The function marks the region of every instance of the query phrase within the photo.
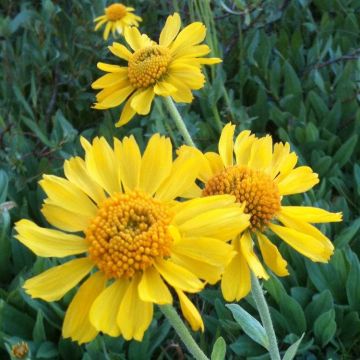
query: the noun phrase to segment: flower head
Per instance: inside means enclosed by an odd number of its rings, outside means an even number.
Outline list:
[[[133,51],[116,42],[108,48],[116,56],[124,61],[127,65],[112,65],[104,63],[98,63],[98,68],[108,73],[91,84],[94,89],[102,89],[97,95],[97,102],[94,107],[98,109],[104,109],[116,107],[125,102],[120,118],[115,126],[121,126],[129,122],[136,113],[143,115],[148,114],[155,95],[164,96],[170,96],[177,102],[190,103],[193,98],[192,91],[204,87],[205,78],[200,67],[204,64],[215,64],[222,61],[217,58],[203,58],[211,51],[208,46],[200,43],[204,40],[206,33],[206,27],[200,22],[194,22],[180,31],[181,21],[178,12],[168,17],[165,25],[160,34],[159,42],[152,41],[147,35],[141,34],[136,27],[127,28],[124,33],[126,41]]]
[[[156,134],[150,140],[142,156],[135,138],[114,139],[114,149],[102,138],[95,138],[92,144],[82,137],[81,142],[85,152],[85,160],[77,156],[64,162],[65,178],[45,174],[39,183],[47,195],[42,210],[47,221],[57,229],[40,227],[31,221],[23,219],[16,224],[17,239],[39,256],[60,258],[81,254],[83,257],[73,258],[26,281],[24,287],[30,296],[48,301],[58,300],[85,278],[66,312],[63,328],[63,335],[81,343],[90,341],[101,331],[112,336],[122,335],[125,339],[141,340],[153,317],[153,304],[172,304],[171,286],[178,296],[183,314],[194,330],[204,329],[200,315],[185,293],[198,293],[204,286],[204,281],[212,284],[218,281],[224,268],[234,252],[226,242],[249,225],[249,217],[231,195],[207,197],[180,202],[175,198],[191,196],[196,189],[195,160],[182,155],[172,161],[172,148],[170,140]]]
[[[298,159],[294,152],[290,152],[290,147],[288,143],[277,143],[273,144],[271,136],[257,138],[248,131],[242,131],[233,142],[235,126],[228,123],[223,129],[219,142],[219,153],[210,152],[203,154],[197,149],[185,146],[181,148],[178,153],[192,158],[196,158],[199,169],[199,178],[204,184],[203,188],[198,190],[197,196],[228,194],[235,195],[237,202],[244,204],[244,212],[250,215],[250,227],[232,239],[232,245],[237,254],[226,267],[222,279],[221,287],[225,299],[229,301],[238,300],[247,295],[251,288],[250,275],[250,270],[260,278],[268,279],[268,275],[254,250],[254,243],[257,244],[265,264],[278,276],[288,275],[287,264],[276,247],[265,234],[273,233],[293,248],[313,261],[320,262],[327,262],[333,252],[333,246],[329,239],[320,232],[312,223],[320,223],[341,221],[342,217],[341,213],[331,213],[323,209],[306,206],[283,206],[282,201],[284,196],[302,193],[310,189],[319,182],[317,174],[308,166],[295,167]]]
[[[138,15],[133,14],[134,8],[126,6],[120,3],[114,3],[107,7],[105,11],[104,15],[97,17],[93,22],[97,23],[95,27],[95,31],[99,29],[105,24],[104,34],[103,32],[104,41],[108,39],[110,31],[114,37],[116,33],[123,34],[125,28],[131,26],[135,26],[137,27],[142,20]]]

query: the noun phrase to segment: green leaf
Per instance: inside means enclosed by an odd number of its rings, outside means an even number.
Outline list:
[[[350,224],[349,226],[342,230],[338,236],[336,236],[334,243],[337,248],[342,248],[353,240],[355,236],[358,232],[360,228],[360,217],[359,217]]]
[[[296,334],[300,335],[306,331],[306,321],[304,312],[302,308],[298,302],[287,294],[283,294],[285,295],[280,298],[279,305],[281,314],[287,319],[287,323],[288,331]]]
[[[291,360],[295,357],[299,346],[305,334],[303,333],[301,337],[287,349],[284,355],[282,360]]]
[[[213,347],[211,355],[211,360],[221,360],[225,359],[226,351],[226,344],[225,340],[221,337],[219,337],[216,341]]]
[[[237,304],[227,304],[226,306],[232,313],[235,320],[241,327],[246,334],[253,340],[267,349],[269,348],[269,340],[265,331],[262,325],[251,315],[243,309]]]
[[[335,154],[333,159],[333,163],[335,163],[341,168],[348,162],[353,153],[358,140],[358,135],[354,134],[339,148]]]
[[[348,277],[346,283],[346,292],[349,303],[352,309],[360,311],[360,263],[358,258],[355,253],[351,252],[348,255],[350,266]]]
[[[334,336],[336,332],[336,328],[337,328],[335,320],[335,310],[331,309],[318,317],[314,324],[314,335],[316,340],[319,341],[322,347],[326,346],[331,340]]]
[[[330,310],[334,308],[334,303],[332,295],[330,291],[329,290],[325,290],[321,292],[321,293],[314,296],[310,304],[306,307],[305,311],[306,317],[307,319],[309,324],[313,324],[318,317],[323,313]]]
[[[47,359],[57,357],[58,353],[58,351],[56,347],[53,342],[46,341],[41,344],[36,354],[37,358],[43,358]]]
[[[40,309],[37,314],[35,325],[33,331],[33,337],[34,341],[36,341],[41,342],[46,340],[46,336],[44,324],[44,318],[42,313]]]

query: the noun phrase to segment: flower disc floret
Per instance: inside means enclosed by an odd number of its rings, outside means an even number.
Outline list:
[[[105,13],[108,19],[108,20],[113,21],[121,20],[127,13],[127,11],[126,7],[122,4],[113,4],[111,5],[105,9]]]
[[[203,192],[203,196],[222,194],[230,194],[235,196],[237,201],[245,204],[244,212],[251,215],[250,224],[251,230],[263,230],[277,214],[280,210],[281,203],[279,191],[277,186],[270,176],[263,172],[258,170],[251,169],[245,166],[234,166],[225,169],[220,173],[216,175],[207,182]]]
[[[153,45],[138,50],[131,55],[128,65],[128,75],[130,83],[136,88],[145,88],[156,83],[167,71],[171,58],[170,51],[165,47],[157,45]]]
[[[138,271],[143,271],[153,264],[155,259],[169,257],[172,239],[168,231],[168,226],[173,216],[167,206],[140,192],[135,191],[127,194],[115,194],[102,203],[96,216],[91,223],[86,233],[86,238],[89,243],[89,256],[97,265],[100,270],[109,278],[130,278]]]

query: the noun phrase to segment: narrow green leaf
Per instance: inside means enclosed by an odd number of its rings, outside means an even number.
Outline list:
[[[269,348],[269,340],[265,331],[265,330],[258,320],[257,320],[251,315],[243,309],[237,304],[227,304],[226,307],[231,311],[236,322],[241,326],[243,330],[249,337],[262,346],[267,349]]]
[[[326,346],[331,340],[335,334],[336,330],[335,314],[335,310],[331,309],[318,317],[314,324],[314,331],[315,339],[319,341],[322,347]]]
[[[347,163],[352,155],[358,140],[358,135],[354,134],[338,149],[334,156],[333,161],[335,163],[341,168]]]
[[[303,333],[301,337],[287,349],[283,357],[283,360],[291,360],[295,357],[299,346],[305,334]]]
[[[219,337],[216,341],[213,347],[211,355],[211,360],[221,360],[225,359],[226,351],[226,344],[225,340],[221,337]]]

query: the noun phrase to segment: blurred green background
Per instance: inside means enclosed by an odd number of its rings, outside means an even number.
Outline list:
[[[195,93],[195,101],[190,105],[179,105],[180,110],[196,142],[203,149],[215,148],[221,125],[230,121],[238,125],[238,130],[247,128],[260,135],[268,132],[277,140],[288,141],[299,156],[300,162],[310,166],[320,175],[321,183],[303,196],[291,196],[288,203],[311,205],[344,213],[344,223],[320,226],[333,241],[338,249],[328,265],[313,264],[284,245],[280,247],[290,266],[290,277],[264,282],[281,350],[285,350],[305,332],[297,359],[358,359],[360,355],[360,243],[359,239],[360,219],[360,106],[360,0],[293,0],[289,1],[231,0],[215,1],[135,0],[125,2],[136,8],[136,13],[143,17],[141,30],[156,40],[167,16],[175,10],[180,12],[184,24],[197,20],[204,22],[208,29],[207,42],[213,50],[212,55],[223,57],[223,64],[206,69],[208,81],[205,88]],[[114,124],[120,113],[119,109],[101,111],[90,109],[95,97],[90,84],[102,74],[96,67],[97,61],[115,62],[102,39],[102,31],[94,33],[92,20],[111,2],[99,1],[44,0],[40,1],[1,0],[0,11],[0,286],[0,359],[9,359],[12,345],[24,340],[29,344],[32,359],[137,359],[185,359],[190,357],[169,325],[158,312],[142,343],[101,336],[91,343],[81,347],[71,341],[62,339],[60,331],[64,312],[74,293],[68,293],[63,300],[51,304],[29,298],[20,287],[24,280],[58,261],[38,258],[13,238],[12,224],[21,218],[29,218],[43,226],[47,225],[39,210],[44,195],[36,183],[44,173],[63,174],[62,165],[65,158],[82,153],[78,136],[104,135],[107,139],[132,133],[142,146],[153,132],[171,135],[174,146],[180,146],[182,140],[161,102],[156,102],[149,116],[136,118],[123,128],[115,129]],[[227,344],[226,359],[267,359],[266,350],[246,335],[225,306],[217,287],[212,287],[193,298],[204,317],[206,332],[194,336],[208,355],[217,337],[222,336]],[[239,304],[251,313],[257,314],[250,295]]]

